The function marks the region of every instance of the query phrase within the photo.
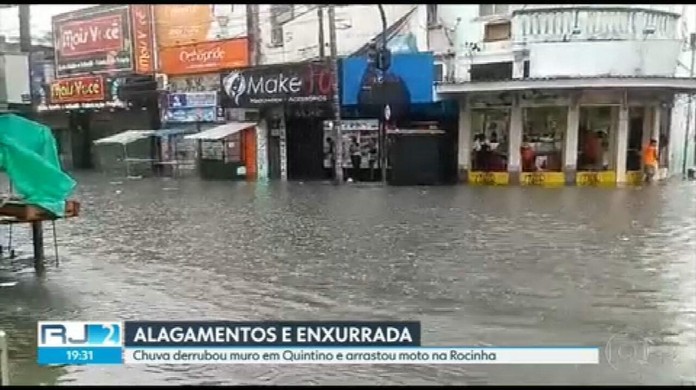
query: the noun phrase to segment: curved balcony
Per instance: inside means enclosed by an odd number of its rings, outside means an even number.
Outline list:
[[[677,29],[679,14],[658,10],[627,6],[621,7],[582,6],[566,7],[520,9],[513,12],[512,24],[513,28],[512,39],[514,43],[538,42],[555,42],[609,40],[668,40],[677,39]]]

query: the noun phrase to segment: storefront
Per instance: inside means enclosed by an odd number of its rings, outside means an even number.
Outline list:
[[[55,68],[44,67],[43,79],[37,76],[35,94],[38,93],[36,108],[38,120],[51,126],[58,135],[58,141],[65,161],[70,161],[73,168],[94,168],[98,161],[93,155],[93,141],[108,136],[127,130],[149,130],[159,128],[159,112],[155,84],[151,74],[154,70],[152,61],[153,53],[151,24],[143,22],[149,19],[149,7],[140,5],[100,5],[58,15],[53,18]]]
[[[456,124],[456,110],[447,111],[445,102],[434,101],[434,60],[431,53],[401,53],[393,55],[389,69],[385,72],[377,70],[373,56],[345,58],[342,62],[342,117],[347,120],[376,121],[378,129],[373,135],[356,137],[347,133],[343,136],[343,151],[349,155],[343,159],[344,169],[348,170],[345,177],[363,181],[382,180],[382,165],[386,165],[387,181],[392,171],[390,156],[398,149],[389,150],[390,142],[397,142],[400,146],[398,150],[416,154],[411,157],[432,156],[420,164],[433,165],[432,170],[440,172],[437,177],[453,176],[454,170],[447,167],[456,167],[456,153],[446,145],[456,145],[456,125],[448,127],[448,123]],[[411,131],[423,129],[423,138]],[[377,166],[377,175],[372,170],[370,160]],[[434,145],[437,152],[433,156],[428,150]],[[360,162],[361,167],[357,169],[353,162]],[[419,151],[417,146],[420,142],[424,148]],[[397,161],[408,161],[398,157]]]
[[[217,39],[196,33],[191,36],[172,35],[187,27],[186,9],[201,17],[210,10],[210,6],[195,6],[177,7],[157,5],[155,9],[159,47],[159,72],[166,77],[165,94],[161,97],[162,119],[166,132],[159,138],[158,145],[159,165],[163,173],[170,172],[180,174],[191,172],[198,164],[198,171],[204,178],[217,179],[245,178],[246,172],[237,172],[243,156],[239,151],[239,135],[227,134],[220,136],[219,131],[212,131],[212,139],[189,137],[193,133],[202,134],[217,129],[229,119],[220,105],[220,73],[227,69],[248,66],[247,38]],[[204,25],[194,27],[202,33],[208,28]]]
[[[332,117],[332,103],[334,92],[334,80],[330,64],[326,62],[304,62],[298,63],[261,66],[232,71],[223,76],[221,81],[224,94],[223,105],[229,111],[240,117],[248,118],[258,115],[258,126],[245,128],[242,138],[247,139],[256,138],[256,170],[258,179],[305,180],[320,180],[325,178],[324,163],[324,142],[323,121]]]
[[[523,80],[440,85],[437,91],[444,97],[459,99],[460,107],[458,156],[460,179],[471,184],[574,185],[587,186],[641,183],[643,179],[641,152],[651,138],[657,141],[660,152],[660,167],[657,178],[665,180],[669,175],[669,160],[667,154],[669,138],[669,117],[674,94],[696,90],[695,81],[661,78],[609,78]],[[485,160],[492,153],[497,156]]]
[[[71,166],[78,169],[93,168],[99,163],[93,155],[93,141],[114,134],[127,130],[144,129],[152,129],[152,116],[154,109],[146,107],[138,107],[121,100],[119,96],[119,86],[125,82],[123,78],[106,78],[102,76],[84,76],[55,80],[46,86],[46,92],[36,109],[39,120],[50,124],[56,133],[61,152],[68,154],[67,160],[72,162]]]

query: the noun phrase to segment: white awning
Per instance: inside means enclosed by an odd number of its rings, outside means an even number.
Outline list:
[[[199,133],[188,135],[184,137],[185,139],[202,140],[219,140],[248,128],[258,125],[256,122],[230,122],[225,124],[224,124]]]
[[[156,132],[153,130],[128,130],[123,132],[107,137],[94,141],[95,144],[119,144],[123,145],[131,143],[150,136]]]

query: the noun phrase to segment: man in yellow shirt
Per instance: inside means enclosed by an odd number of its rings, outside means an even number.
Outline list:
[[[643,162],[645,178],[646,182],[650,183],[657,171],[658,166],[658,162],[657,141],[651,138],[649,145],[646,146],[643,151]]]

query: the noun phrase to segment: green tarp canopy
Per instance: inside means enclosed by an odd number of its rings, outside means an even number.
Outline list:
[[[37,206],[59,217],[64,216],[65,202],[75,189],[77,183],[62,170],[57,151],[56,142],[50,129],[43,125],[14,114],[1,114],[0,119],[0,169],[8,175],[15,190],[27,204]]]

